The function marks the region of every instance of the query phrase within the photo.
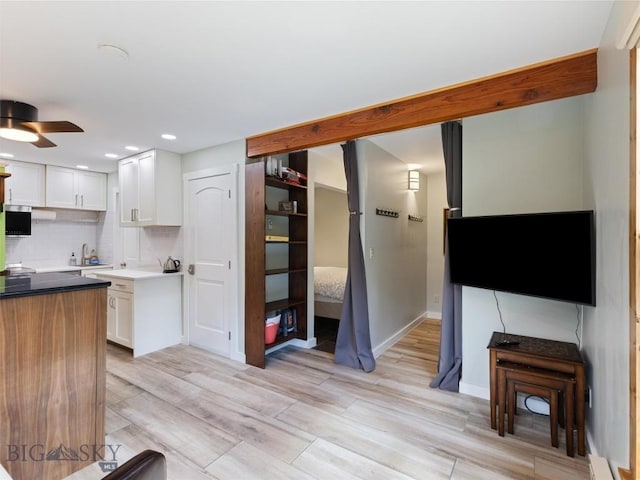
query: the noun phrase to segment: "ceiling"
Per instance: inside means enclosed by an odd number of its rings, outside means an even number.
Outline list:
[[[0,138],[0,152],[12,153],[17,160],[68,166],[83,164],[93,170],[107,172],[117,170],[117,160],[104,158],[106,152],[122,157],[132,154],[123,147],[127,145],[186,153],[279,128],[375,104],[597,47],[611,8],[612,1],[441,1],[274,2],[152,1],[20,2],[0,0],[0,98],[26,102],[39,108],[39,120],[68,120],[82,127],[86,132],[47,134],[59,147],[44,149]],[[373,141],[407,163],[419,164],[424,173],[443,168],[438,126],[433,126],[374,137]],[[97,46],[101,44],[117,45],[128,53],[127,59]],[[161,139],[163,132],[178,136],[174,141]]]

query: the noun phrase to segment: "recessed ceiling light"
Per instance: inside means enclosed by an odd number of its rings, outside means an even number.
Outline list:
[[[88,166],[84,165],[76,165],[76,168],[81,169],[88,169]]]
[[[1,154],[0,152],[0,157],[9,158],[13,158],[14,156],[14,155],[10,153],[6,153],[2,152]]]
[[[177,137],[175,135],[169,134],[163,134],[160,136],[164,139],[171,140],[175,140]]]
[[[118,155],[113,153],[107,153],[106,152],[105,157],[114,159],[118,158]]]
[[[131,151],[138,151],[140,150],[139,147],[128,145],[130,146],[126,146],[125,149]]]

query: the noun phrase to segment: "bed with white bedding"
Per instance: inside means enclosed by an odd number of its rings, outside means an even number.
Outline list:
[[[344,295],[347,272],[347,268],[342,267],[322,266],[314,266],[314,308],[316,316],[336,319],[340,319]]]

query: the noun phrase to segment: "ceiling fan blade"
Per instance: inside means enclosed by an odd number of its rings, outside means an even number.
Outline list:
[[[25,125],[35,130],[38,134],[51,133],[74,132],[83,132],[84,130],[76,125],[70,122],[66,121],[36,121],[34,122],[22,122],[22,125]]]
[[[44,148],[53,147],[57,146],[57,145],[45,137],[41,135],[40,135],[38,140],[36,142],[32,142],[33,145],[39,148]]]

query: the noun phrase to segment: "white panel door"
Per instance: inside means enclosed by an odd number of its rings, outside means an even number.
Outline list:
[[[231,218],[233,212],[231,195],[232,181],[231,173],[188,180],[188,186],[186,216],[186,258],[189,265],[185,277],[187,282],[188,306],[189,343],[228,357],[230,353],[230,322],[233,309],[233,303],[231,283],[231,259],[234,225]]]

